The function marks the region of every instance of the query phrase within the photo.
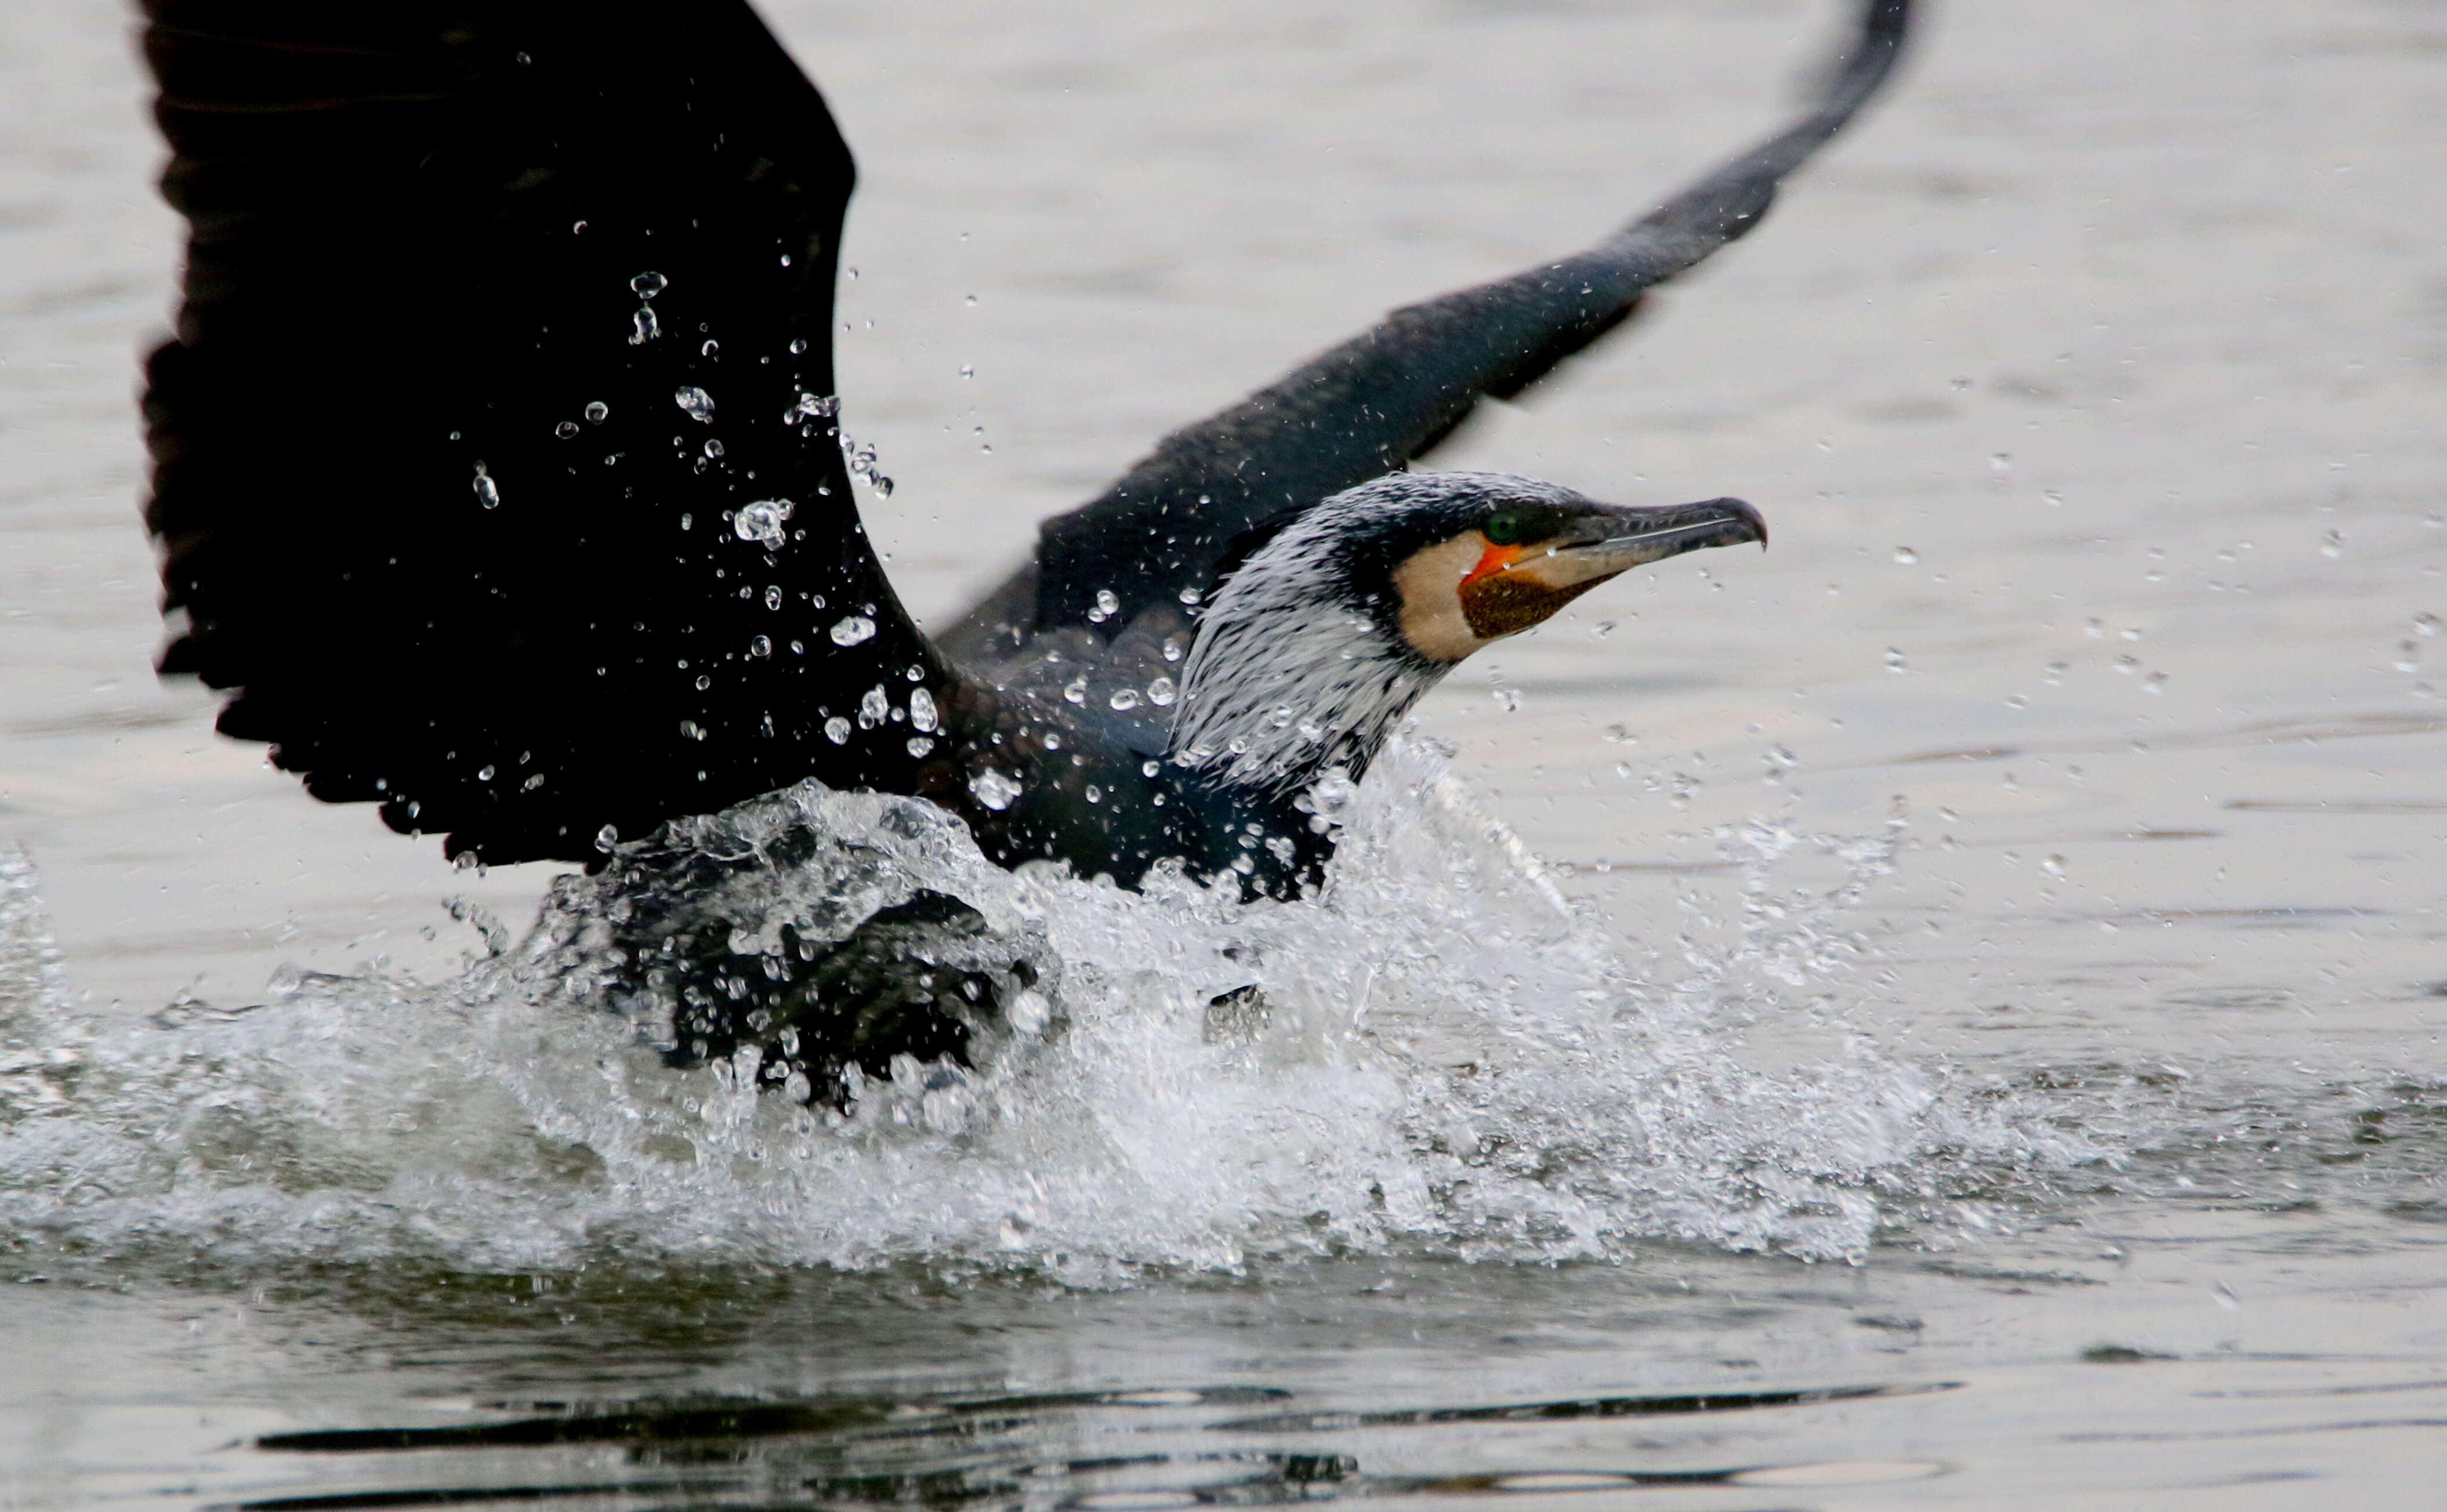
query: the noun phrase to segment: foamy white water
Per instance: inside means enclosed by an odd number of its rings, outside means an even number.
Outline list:
[[[1669,949],[1636,966],[1470,796],[1437,751],[1398,744],[1356,795],[1328,886],[1314,901],[1247,904],[1176,874],[1132,895],[1038,866],[1015,876],[987,863],[958,822],[920,802],[803,787],[697,825],[692,843],[731,857],[803,826],[823,839],[817,856],[753,870],[730,895],[744,965],[821,902],[849,900],[852,919],[923,889],[957,897],[1034,951],[1046,1000],[970,1074],[934,1075],[905,1060],[841,1117],[753,1090],[753,1059],[686,1072],[662,1065],[669,1004],[615,1013],[593,987],[607,885],[572,877],[527,937],[446,980],[288,971],[259,1004],[179,1003],[139,1023],[80,1015],[46,967],[34,872],[13,862],[6,1132],[0,1132],[0,1208],[14,1228],[71,1250],[210,1252],[216,1263],[407,1257],[498,1270],[565,1266],[608,1254],[862,1267],[895,1261],[1031,1268],[1094,1284],[1147,1267],[1236,1270],[1265,1257],[1376,1253],[1543,1260],[1612,1256],[1645,1238],[1857,1260],[1896,1200],[1938,1196],[1974,1166],[2009,1184],[2118,1154],[2049,1124],[2038,1103],[1980,1106],[1944,1095],[1940,1075],[1885,1053],[1842,1022],[1863,950],[1849,911],[1892,869],[1893,835],[1815,841],[1759,823],[1726,840],[1754,879],[1748,927],[1724,950]],[[1812,1014],[1844,1043],[1836,1057],[1770,1071],[1744,1063],[1736,1019]],[[1832,860],[1835,886],[1796,892],[1780,871],[1795,850]],[[1263,1012],[1220,1023],[1212,998],[1254,983]]]

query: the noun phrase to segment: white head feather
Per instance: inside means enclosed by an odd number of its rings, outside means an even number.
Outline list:
[[[1331,497],[1300,516],[1245,561],[1209,600],[1188,658],[1169,745],[1170,759],[1187,765],[1215,765],[1228,782],[1280,790],[1298,785],[1336,765],[1358,772],[1410,709],[1449,670],[1399,645],[1386,613],[1354,598],[1343,547],[1385,520],[1440,504],[1455,506],[1454,530],[1465,529],[1464,512],[1497,497],[1578,497],[1548,484],[1494,473],[1394,474]]]

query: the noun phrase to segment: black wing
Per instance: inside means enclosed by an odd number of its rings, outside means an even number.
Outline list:
[[[801,779],[906,790],[916,762],[910,725],[859,716],[866,689],[905,710],[913,670],[939,692],[942,668],[901,609],[860,526],[830,417],[830,328],[837,236],[855,170],[821,97],[743,0],[147,0],[146,55],[161,86],[157,117],[174,153],[162,188],[192,232],[177,337],[153,354],[145,405],[155,469],[147,520],[164,550],[165,610],[185,617],[161,667],[236,690],[218,728],[259,742],[325,801],[378,801],[393,828],[449,833],[449,850],[488,860],[590,859],[603,825],[628,836]]]
[[[1768,208],[1781,180],[1841,129],[1887,79],[1906,39],[1910,0],[1864,0],[1859,25],[1808,113],[1592,248],[1508,277],[1405,308],[1217,415],[1172,433],[1098,500],[1043,524],[1035,558],[972,610],[941,643],[955,656],[985,655],[1058,626],[1129,623],[1141,610],[1209,585],[1242,534],[1287,512],[1401,466],[1450,435],[1484,395],[1509,399],[1630,316],[1647,288],[1681,273],[1751,230]],[[1102,610],[1098,594],[1112,594],[1117,609]]]

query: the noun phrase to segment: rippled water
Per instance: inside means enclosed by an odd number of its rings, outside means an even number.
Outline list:
[[[1606,592],[1456,676],[1364,796],[1331,895],[1296,908],[1233,909],[1186,884],[1143,898],[993,870],[922,808],[804,792],[726,817],[726,844],[812,818],[842,844],[763,882],[771,907],[841,884],[951,891],[1061,963],[1047,1019],[958,1086],[879,1085],[838,1124],[660,1065],[588,991],[589,894],[534,867],[466,876],[213,739],[206,696],[156,684],[131,354],[164,314],[175,249],[120,9],[85,0],[0,14],[0,1504],[341,1507],[480,1502],[1162,1507],[1375,1497],[1675,1508],[2430,1505],[2447,1427],[2447,988],[2440,898],[2447,295],[2434,152],[2447,111],[2447,13],[2418,0],[1945,7],[1896,96],[1792,190],[1765,226],[1550,388],[1481,423],[1438,462],[1536,472],[1628,503],[1740,493],[1774,521],[1774,552],[1690,558]],[[900,485],[872,521],[915,607],[943,615],[1148,442],[1393,304],[1577,244],[1759,125],[1831,19],[1814,4],[1065,6],[774,7],[862,155],[842,350],[848,425]],[[1219,1023],[1205,998],[1256,973],[1270,1016]]]

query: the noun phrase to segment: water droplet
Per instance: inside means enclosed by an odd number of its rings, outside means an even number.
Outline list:
[[[1152,777],[1156,776],[1160,768],[1160,764],[1153,759],[1143,762],[1141,768],[1142,776]]]
[[[711,686],[711,679],[709,674],[701,674],[695,679],[694,686],[697,690],[702,691],[710,690]]]
[[[807,342],[803,338],[792,339],[787,350],[793,355],[802,355],[807,350]]]
[[[616,847],[618,842],[618,836],[616,827],[611,824],[605,824],[596,834],[594,843],[598,850],[607,853]]]
[[[906,743],[906,749],[913,758],[922,758],[928,755],[936,744],[933,739],[924,737],[912,737]]]
[[[1110,707],[1116,711],[1126,711],[1136,709],[1142,703],[1142,696],[1137,690],[1126,687],[1113,691],[1109,700]]]
[[[2413,622],[2414,628],[2419,634],[2425,637],[2436,636],[2441,632],[2441,621],[2439,616],[2431,613],[2425,612],[2415,614]]]
[[[1084,706],[1087,695],[1087,686],[1084,678],[1072,681],[1063,690],[1063,696],[1066,701],[1073,705]]]
[[[922,687],[912,690],[909,701],[909,721],[915,729],[931,732],[938,728],[939,719],[937,708],[930,692]]]
[[[969,792],[986,808],[996,811],[1005,810],[1022,789],[1022,784],[1013,778],[991,768],[978,771],[971,778],[968,784]]]
[[[639,346],[660,335],[659,322],[651,307],[641,307],[635,313],[633,333],[629,339],[629,345]]]
[[[2042,862],[2042,869],[2051,876],[2063,877],[2066,872],[2065,859],[2060,855],[2049,855]]]
[[[2341,558],[2345,539],[2345,534],[2340,530],[2330,530],[2325,534],[2323,544],[2320,549],[2322,555],[2332,559]]]
[[[725,446],[719,439],[709,439],[704,444],[703,450],[707,457],[717,459],[725,455]]]
[[[1095,595],[1096,608],[1107,617],[1118,613],[1120,601],[1116,594],[1109,589],[1099,589]]]
[[[1051,1019],[1051,1005],[1041,993],[1031,990],[1022,992],[1014,997],[1006,1015],[1013,1028],[1023,1036],[1034,1036],[1041,1032]],[[996,808],[1003,805],[988,804]]]
[[[491,782],[497,774],[497,769],[493,765],[487,764],[479,769],[476,775],[479,782]]]
[[[501,494],[496,481],[489,476],[484,464],[480,463],[476,466],[472,488],[484,508],[490,509],[498,507],[501,501]]]
[[[768,611],[778,611],[782,606],[784,595],[778,584],[768,587],[764,595],[764,602]],[[822,599],[815,600],[817,607],[822,608]]]
[[[690,416],[701,423],[711,424],[714,409],[713,400],[703,388],[692,386],[681,386],[674,391],[674,402]]]
[[[586,231],[588,223],[581,218],[572,223],[572,235],[581,235]]]
[[[1186,652],[1186,637],[1178,634],[1167,636],[1162,646],[1162,653],[1167,663],[1179,663]]]
[[[752,502],[742,507],[732,519],[734,533],[740,539],[761,542],[768,551],[778,551],[786,544],[787,538],[786,523],[791,517],[795,505],[788,500],[776,499]],[[769,602],[768,607],[779,607]]]
[[[582,412],[585,420],[594,424],[601,424],[608,418],[609,408],[605,403],[598,401],[586,405]]]
[[[975,374],[974,365],[961,364],[958,369],[958,376],[964,380],[973,378]]]
[[[848,615],[836,622],[829,630],[829,637],[835,644],[845,647],[860,644],[873,637],[876,633],[876,627],[872,619],[862,615]]]
[[[1907,669],[1907,663],[1905,653],[1899,649],[1890,647],[1885,652],[1884,660],[1887,670],[1893,673],[1905,673]]]
[[[660,273],[649,271],[635,275],[630,281],[633,291],[642,300],[651,300],[667,287],[668,281]]]
[[[1908,565],[1917,563],[1919,559],[1917,552],[1909,546],[1899,546],[1894,549],[1893,558],[1897,563]]]
[[[1149,702],[1160,708],[1168,707],[1176,701],[1177,688],[1172,678],[1160,676],[1148,683],[1147,691]]]
[[[836,745],[845,745],[850,735],[852,727],[846,718],[840,716],[834,716],[827,719],[824,727],[826,737]]]
[[[963,303],[965,308],[976,308],[978,303],[978,297],[973,293],[964,297]]]
[[[2012,461],[2010,454],[2001,452],[1992,455],[1988,461],[1992,472],[2001,475],[2010,471]]]
[[[869,689],[862,697],[858,709],[859,724],[862,728],[871,728],[885,722],[891,711],[886,692],[881,685]]]
[[[718,341],[709,339],[701,345],[701,354],[709,359],[719,360],[719,350]]]
[[[904,675],[911,684],[923,682],[924,674],[922,667],[917,664],[913,664],[905,670]]]
[[[1088,803],[1094,804],[1100,803],[1104,795],[1102,790],[1098,785],[1091,784],[1086,786],[1084,795]]]
[[[578,436],[581,428],[576,421],[563,420],[555,426],[555,434],[564,440]]]
[[[1180,590],[1177,596],[1180,602],[1186,606],[1195,606],[1200,602],[1203,595],[1200,590],[1194,586],[1186,586]]]
[[[707,737],[707,731],[693,720],[681,720],[678,728],[683,737],[694,741],[704,741]]]
[[[768,636],[760,633],[752,637],[749,644],[750,654],[760,658],[770,657],[772,651],[772,643]]]
[[[1047,730],[1042,737],[1042,742],[1045,749],[1049,751],[1059,751],[1062,747],[1062,741],[1058,732]]]

